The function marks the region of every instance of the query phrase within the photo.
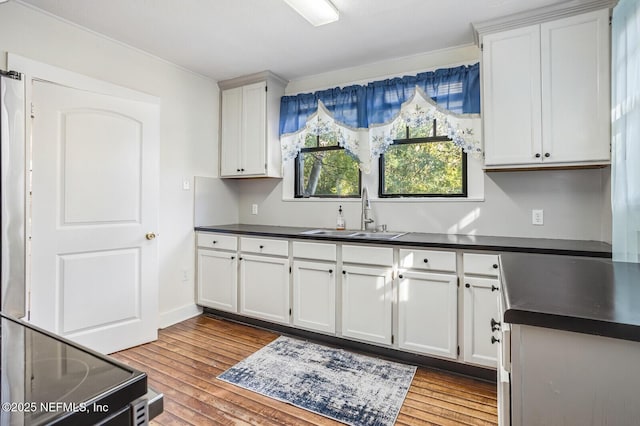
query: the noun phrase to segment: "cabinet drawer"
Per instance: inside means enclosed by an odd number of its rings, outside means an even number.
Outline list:
[[[447,271],[456,272],[456,256],[455,252],[420,250],[415,249],[413,250],[401,249],[399,252],[400,257],[399,262],[400,267],[410,269]]]
[[[304,258],[320,260],[335,261],[336,259],[336,245],[334,244],[315,243],[294,241],[293,244],[293,256],[297,258]]]
[[[274,255],[279,256],[288,256],[288,240],[254,238],[240,237],[241,250],[242,252]]]
[[[482,254],[464,253],[463,256],[464,274],[470,274],[483,275],[497,277],[499,276],[499,268],[498,255],[488,254]]]
[[[351,263],[393,266],[393,249],[385,247],[377,247],[357,246],[345,245],[342,249],[342,258],[344,263]]]
[[[237,237],[233,236],[200,232],[197,235],[197,243],[198,247],[213,248],[217,249],[226,250],[237,251]]]

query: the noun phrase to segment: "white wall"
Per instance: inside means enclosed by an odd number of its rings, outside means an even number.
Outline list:
[[[484,180],[484,201],[432,201],[376,200],[372,202],[374,216],[377,224],[387,224],[391,230],[525,237],[611,241],[610,168],[591,170],[482,173],[479,178]],[[339,204],[343,205],[348,228],[358,228],[360,224],[360,201],[283,200],[283,187],[289,180],[253,180],[240,182],[240,223],[321,227],[334,227]],[[287,94],[310,92],[321,89],[382,79],[395,75],[410,75],[422,71],[471,63],[479,60],[479,50],[473,45],[415,56],[312,76],[290,82],[286,89]],[[544,226],[535,226],[531,224],[531,209],[544,209]],[[259,204],[259,215],[251,215],[251,204]],[[375,180],[367,186],[371,194],[376,195]]]
[[[160,139],[160,162],[159,261],[160,268],[159,298],[160,324],[165,325],[182,319],[197,312],[194,302],[194,240],[193,179],[195,175],[216,176],[218,151],[218,89],[215,82],[149,55],[72,25],[18,3],[10,2],[0,5],[0,68],[6,69],[6,51],[156,96],[161,102]],[[192,190],[182,190],[182,177],[191,178]],[[186,269],[188,280],[183,282],[183,273]]]

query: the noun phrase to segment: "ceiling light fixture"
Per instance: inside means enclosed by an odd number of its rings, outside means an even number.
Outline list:
[[[284,0],[287,4],[314,26],[320,26],[339,20],[339,10],[328,0]]]

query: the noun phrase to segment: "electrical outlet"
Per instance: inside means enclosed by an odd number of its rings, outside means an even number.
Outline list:
[[[252,204],[251,209],[251,214],[253,215],[257,215],[258,213],[258,204]]]
[[[190,179],[186,177],[183,177],[182,180],[182,184],[183,190],[187,191],[190,190]]]
[[[184,269],[182,271],[182,281],[188,281],[188,270]]]
[[[535,225],[543,225],[544,223],[544,219],[543,210],[539,209],[535,210],[532,210],[532,224]]]

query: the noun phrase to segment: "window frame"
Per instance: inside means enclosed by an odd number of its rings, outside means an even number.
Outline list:
[[[346,152],[345,148],[337,145],[333,145],[329,146],[321,146],[305,148],[302,148],[294,160],[294,199],[301,199],[317,198],[330,199],[341,199],[360,198],[362,189],[362,173],[360,169],[358,169],[358,194],[354,195],[348,195],[344,196],[338,195],[303,195],[301,192],[301,168],[300,164],[302,159],[301,154],[309,152],[334,151],[341,150]]]
[[[457,194],[412,194],[414,193],[392,194],[384,193],[385,175],[385,153],[381,154],[379,158],[378,183],[378,197],[383,198],[468,198],[468,180],[467,153],[460,147],[462,158],[462,192]],[[409,138],[409,129],[407,125],[406,133],[407,137],[402,139],[394,139],[390,146],[397,145],[405,145],[421,143],[448,142],[452,142],[452,139],[446,136],[437,136],[425,137]],[[435,134],[436,125],[435,120],[433,127]]]

